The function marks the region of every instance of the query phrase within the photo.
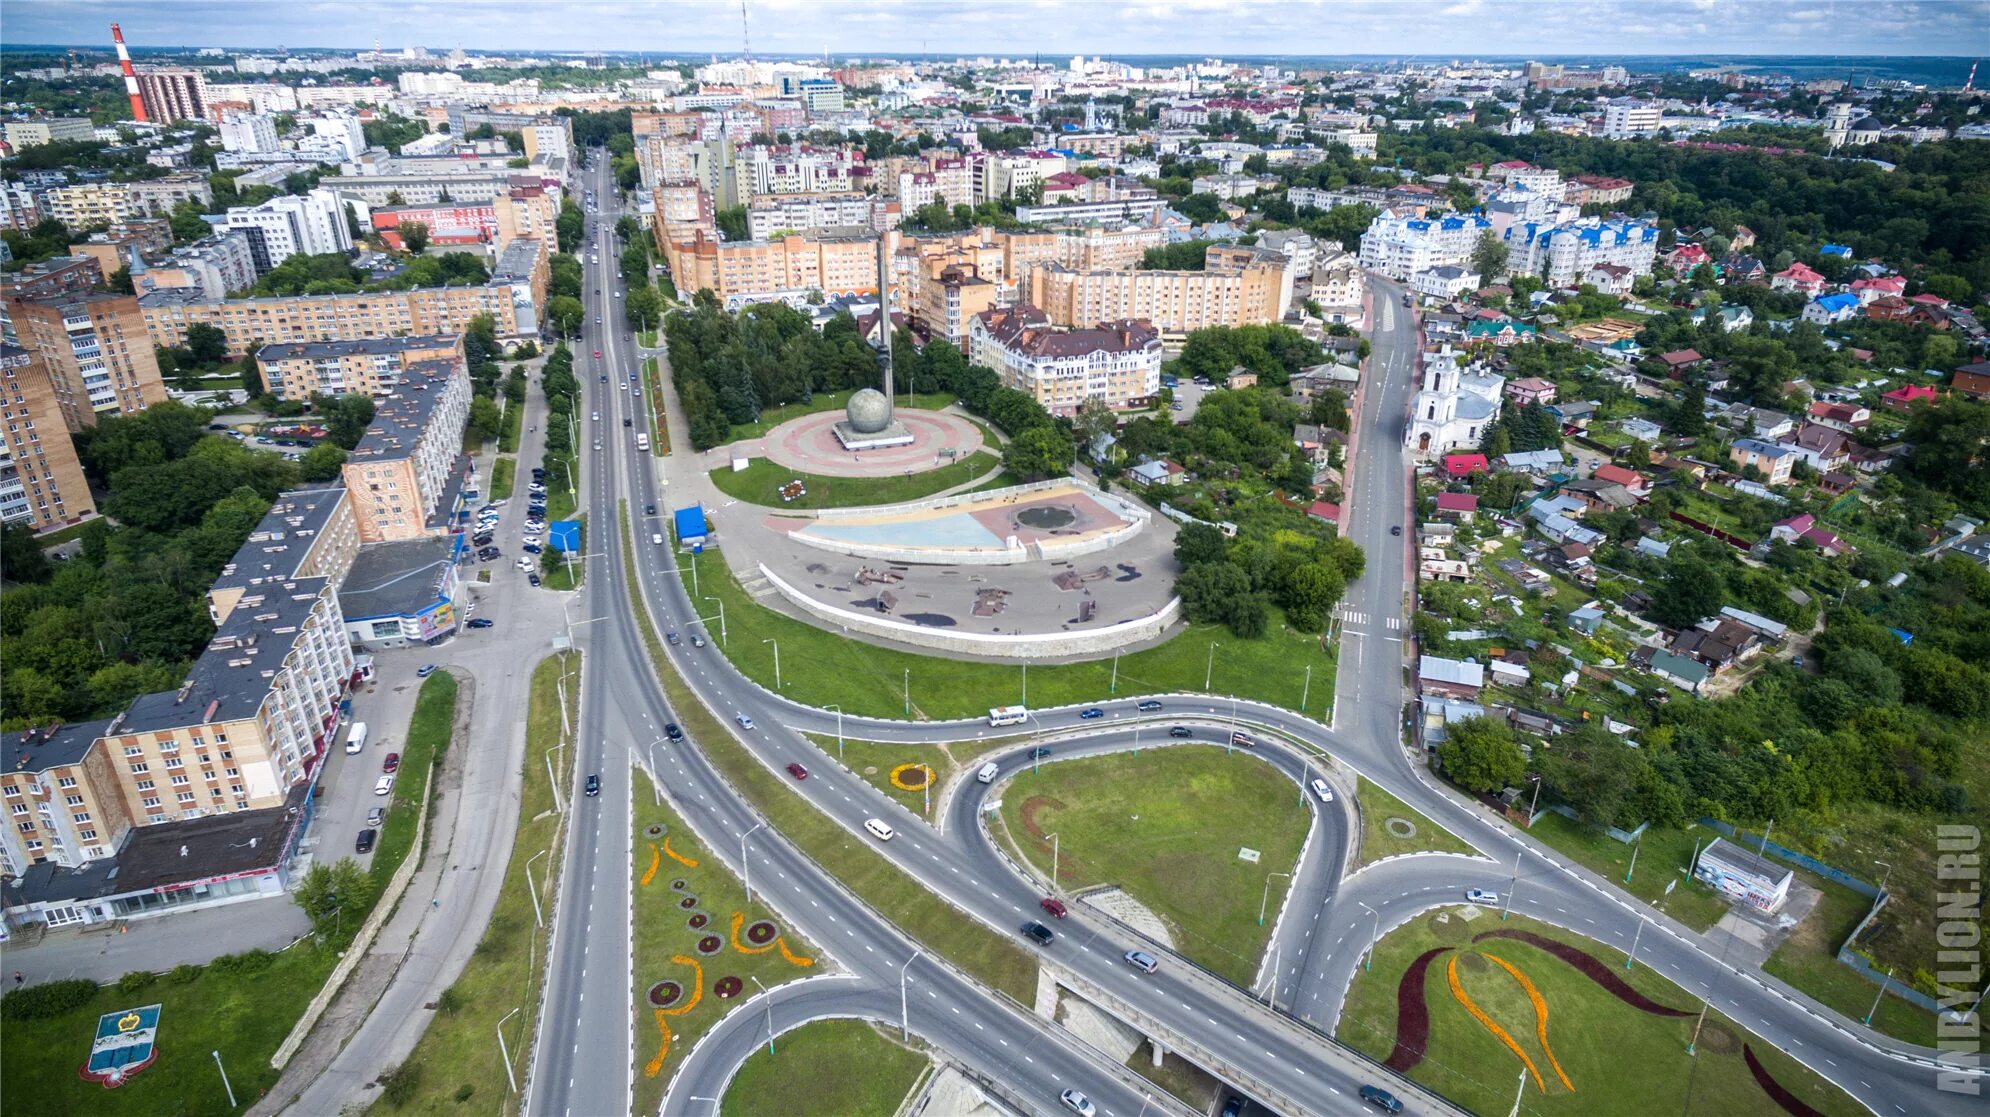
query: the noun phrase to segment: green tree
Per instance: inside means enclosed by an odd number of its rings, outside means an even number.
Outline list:
[[[1012,473],[1030,480],[1036,480],[1060,475],[1071,467],[1075,459],[1075,452],[1070,439],[1054,427],[1035,427],[1012,439],[1003,449],[1003,466]]]
[[[293,889],[293,901],[305,912],[318,936],[342,939],[346,933],[356,932],[371,907],[376,891],[372,876],[352,857],[342,857],[332,865],[320,861],[312,866]]]
[[[558,250],[563,253],[573,253],[586,239],[586,220],[584,212],[569,197],[563,201],[556,222],[556,235]]]
[[[1525,774],[1525,758],[1512,732],[1507,726],[1484,717],[1472,717],[1446,726],[1446,740],[1439,744],[1438,754],[1445,774],[1460,787],[1473,792],[1495,792],[1518,783]]]
[[[1651,617],[1660,623],[1675,628],[1690,626],[1716,613],[1725,602],[1725,586],[1719,571],[1699,556],[1683,548],[1675,551],[1668,560],[1664,574],[1652,591]]]
[[[578,334],[586,320],[586,309],[579,299],[567,296],[557,296],[547,299],[547,319],[562,336],[571,337]]]
[[[1481,280],[1489,284],[1505,274],[1508,263],[1509,248],[1490,231],[1481,235],[1471,254],[1471,269],[1480,276]]]
[[[1328,615],[1345,591],[1345,580],[1340,571],[1328,563],[1308,562],[1295,567],[1287,577],[1282,601],[1292,626],[1301,631],[1317,631],[1323,628]]]
[[[422,255],[430,241],[430,230],[427,224],[417,221],[403,220],[397,224],[396,229],[407,252],[414,255]]]
[[[313,407],[326,421],[330,441],[348,451],[354,449],[363,437],[375,413],[375,404],[371,397],[354,393],[337,397],[313,396]]]
[[[746,207],[742,205],[718,209],[714,215],[715,226],[725,241],[743,241],[749,239],[749,228]]]
[[[203,368],[213,368],[227,361],[227,335],[221,328],[202,322],[196,322],[186,328],[185,349],[193,364]]]
[[[493,441],[497,438],[501,428],[501,412],[493,399],[479,395],[471,400],[466,430],[466,437],[481,442]]]
[[[40,544],[35,538],[33,530],[24,523],[9,521],[0,526],[0,567],[5,569],[7,581],[23,584],[44,581],[51,570]]]
[[[298,464],[301,480],[317,483],[333,480],[340,476],[347,457],[347,451],[334,442],[327,440],[314,446],[300,457]]]
[[[241,378],[246,397],[253,401],[268,391],[261,369],[259,355],[262,344],[261,339],[252,339],[246,347],[245,354],[241,362]]]
[[[1185,570],[1201,564],[1220,562],[1226,555],[1228,548],[1228,540],[1218,528],[1206,523],[1196,522],[1183,525],[1177,533],[1174,555],[1179,565]]]

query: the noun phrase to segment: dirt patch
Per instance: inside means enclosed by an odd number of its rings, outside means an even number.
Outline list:
[[[1717,1054],[1733,1054],[1741,1049],[1742,1044],[1738,1035],[1726,1025],[1716,1021],[1710,1021],[1702,1027],[1695,1046]]]
[[[1439,911],[1428,918],[1426,925],[1431,934],[1441,942],[1453,945],[1462,945],[1470,939],[1470,928],[1466,921],[1460,918],[1454,913]]]

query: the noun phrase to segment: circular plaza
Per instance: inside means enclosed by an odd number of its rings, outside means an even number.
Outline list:
[[[851,449],[838,434],[838,426],[849,421],[841,410],[804,415],[775,427],[761,439],[761,451],[768,460],[795,472],[825,476],[860,477],[898,476],[939,467],[969,457],[984,447],[986,440],[980,427],[963,416],[933,411],[899,409],[890,415],[908,439],[901,444]]]

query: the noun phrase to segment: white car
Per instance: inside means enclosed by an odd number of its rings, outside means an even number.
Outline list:
[[[1311,781],[1310,786],[1313,792],[1322,803],[1332,803],[1334,799],[1332,788],[1322,779],[1315,778]]]
[[[880,841],[890,841],[895,835],[895,831],[881,819],[875,818],[869,818],[864,823],[864,828]]]
[[[515,564],[516,568],[522,571],[530,571],[534,568],[530,559],[520,557]]]
[[[1064,1106],[1083,1117],[1093,1117],[1096,1112],[1096,1108],[1086,1095],[1076,1089],[1065,1089],[1059,1097]]]
[[[374,789],[374,793],[379,796],[384,796],[391,793],[394,782],[394,777],[391,773],[378,777]]]
[[[1467,890],[1466,897],[1469,902],[1485,906],[1497,905],[1500,901],[1499,895],[1495,892],[1475,888]]]

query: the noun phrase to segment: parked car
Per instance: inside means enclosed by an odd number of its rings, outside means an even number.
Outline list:
[[[1075,1089],[1066,1089],[1060,1095],[1060,1101],[1069,1109],[1083,1117],[1094,1117],[1096,1108],[1086,1095]]]
[[[1142,712],[1155,712],[1163,709],[1163,703],[1157,700],[1143,700],[1137,704],[1137,709]]]
[[[383,822],[385,815],[385,808],[380,807],[376,807],[369,810],[366,817],[366,825],[370,827],[376,827]]]
[[[598,774],[590,774],[587,779],[584,790],[585,795],[589,797],[594,797],[599,795],[600,789],[600,778]]]
[[[516,568],[522,571],[530,571],[533,567],[531,560],[524,558],[519,558],[515,564]]]
[[[541,554],[543,549],[538,543],[529,543],[522,546],[521,550],[528,554]]]
[[[1104,712],[1101,708],[1093,707],[1082,711],[1079,715],[1080,719],[1089,720],[1104,718]]]
[[[379,776],[374,787],[374,794],[384,796],[391,793],[395,777],[390,774]]]
[[[1038,921],[1033,920],[1023,923],[1020,929],[1020,933],[1031,940],[1042,946],[1048,946],[1055,940],[1055,934],[1049,927]]]
[[[472,629],[486,629],[493,628],[495,623],[492,619],[486,618],[476,618],[468,621],[468,627]]]
[[[1188,726],[1176,725],[1169,728],[1169,735],[1172,738],[1185,739],[1193,737],[1193,732]]]
[[[1332,803],[1334,799],[1332,788],[1322,779],[1316,778],[1311,781],[1310,786],[1317,798],[1323,803]]]
[[[1128,964],[1141,971],[1150,975],[1158,972],[1158,961],[1147,953],[1137,950],[1133,950],[1125,953],[1123,957]]]
[[[1466,897],[1469,902],[1482,905],[1497,905],[1500,901],[1499,895],[1495,892],[1476,888],[1467,890]]]
[[[417,678],[426,678],[438,669],[436,664],[422,664],[416,671]]]
[[[744,713],[735,715],[735,722],[744,730],[751,730],[755,728],[753,719]]]
[[[535,572],[528,574],[528,581],[531,586],[536,587],[541,587],[543,583],[539,574]]]
[[[1232,1094],[1227,1098],[1219,1117],[1240,1117],[1247,1101],[1242,1095]]]
[[[1064,902],[1054,897],[1044,897],[1039,902],[1039,907],[1054,918],[1062,919],[1068,917],[1068,908]]]
[[[382,771],[385,773],[393,773],[397,771],[400,761],[400,754],[389,752],[383,759]]]
[[[799,763],[791,763],[786,766],[787,772],[796,780],[805,780],[809,774],[808,769],[803,765]]]
[[[665,727],[666,737],[672,741],[678,741],[683,739],[683,733],[680,727],[675,723],[667,723]]]
[[[1359,1090],[1360,1098],[1368,1104],[1391,1114],[1402,1113],[1402,1103],[1386,1090],[1372,1085],[1363,1085]]]
[[[355,852],[362,854],[369,852],[373,849],[377,836],[377,830],[373,828],[366,828],[358,832],[355,843]]]

